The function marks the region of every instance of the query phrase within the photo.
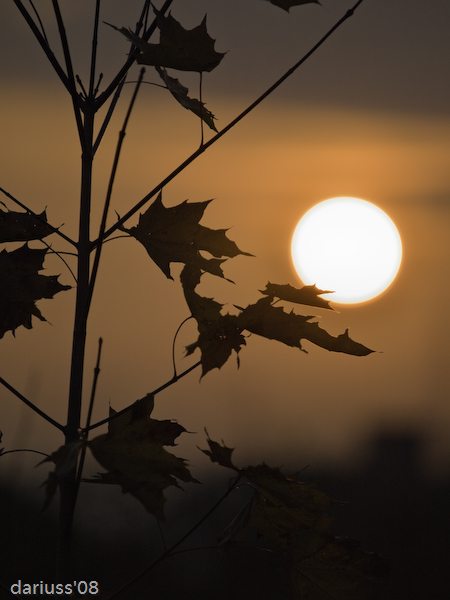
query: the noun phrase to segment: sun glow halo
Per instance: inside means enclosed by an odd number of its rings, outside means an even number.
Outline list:
[[[336,292],[322,296],[337,303],[359,303],[372,299],[380,294],[390,285],[397,275],[402,260],[402,244],[397,228],[387,214],[370,202],[353,197],[340,197],[323,201],[313,207],[301,218],[294,232],[291,249],[294,266],[302,281],[307,285],[316,284],[318,288]]]

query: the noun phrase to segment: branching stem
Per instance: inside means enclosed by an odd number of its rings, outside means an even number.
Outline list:
[[[224,128],[207,142],[201,146],[154,188],[140,201],[111,227],[105,233],[105,237],[109,237],[114,232],[118,229],[171,181],[210,147],[227,133],[271,94],[303,64],[348,18],[352,16],[357,7],[361,4],[363,0],[358,0],[358,2],[342,16],[315,45],[293,66],[260,96]],[[93,242],[94,247],[102,243],[103,239],[98,239]]]

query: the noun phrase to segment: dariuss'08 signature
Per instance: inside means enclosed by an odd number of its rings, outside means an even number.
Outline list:
[[[56,584],[53,583],[49,584],[42,581],[38,583],[23,583],[20,579],[18,582],[11,585],[10,588],[11,593],[15,595],[71,595],[75,593],[82,595],[88,594],[91,595],[99,594],[98,581],[82,581],[63,584],[60,583]]]

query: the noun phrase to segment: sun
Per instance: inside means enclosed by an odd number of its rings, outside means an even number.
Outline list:
[[[294,232],[291,249],[294,266],[302,281],[307,285],[315,284],[318,288],[335,292],[322,297],[334,302],[351,304],[364,302],[374,298],[387,289],[397,275],[402,259],[402,245],[400,236],[394,223],[386,213],[372,203],[358,198],[348,197],[338,197],[323,201],[313,207],[301,218]]]

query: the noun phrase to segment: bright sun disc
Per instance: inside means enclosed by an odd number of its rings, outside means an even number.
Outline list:
[[[294,232],[291,249],[294,266],[302,281],[307,285],[315,284],[318,288],[336,292],[322,297],[338,303],[357,303],[367,301],[381,294],[392,282],[396,276],[400,267],[402,256],[402,246],[400,236],[396,227],[386,213],[372,203],[357,198],[347,197],[339,197],[323,201],[312,208],[301,218]]]

